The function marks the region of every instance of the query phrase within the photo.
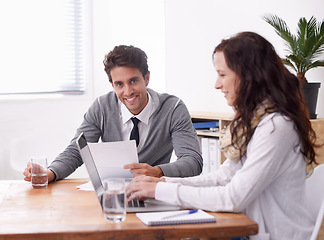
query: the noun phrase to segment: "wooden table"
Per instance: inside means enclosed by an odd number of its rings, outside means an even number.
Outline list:
[[[31,184],[26,182],[12,183],[6,191],[0,206],[0,239],[21,239],[25,240],[32,239],[45,239],[49,240],[56,239],[82,240],[87,239],[95,240],[107,239],[111,240],[156,239],[176,239],[194,237],[198,238],[219,239],[229,239],[230,236],[253,235],[257,233],[259,225],[243,214],[221,213],[210,213],[217,218],[217,223],[199,224],[191,224],[160,226],[150,227],[145,225],[137,219],[134,213],[128,213],[126,219],[123,223],[109,223],[105,221],[101,208],[94,192],[76,190],[76,186],[86,182],[86,179],[69,179],[49,184],[48,188],[41,190],[32,188]]]

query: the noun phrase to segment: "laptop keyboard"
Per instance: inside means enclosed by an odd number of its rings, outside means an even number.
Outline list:
[[[128,202],[128,207],[145,207],[144,201],[141,201],[137,198],[134,199]]]

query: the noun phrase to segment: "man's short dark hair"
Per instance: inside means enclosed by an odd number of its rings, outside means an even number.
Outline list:
[[[137,68],[143,74],[143,78],[148,73],[147,54],[146,56],[145,52],[138,48],[133,46],[119,45],[120,46],[115,46],[114,49],[107,54],[103,62],[105,67],[104,69],[108,76],[110,82],[112,82],[111,74],[110,73],[111,69],[117,66],[123,66]]]

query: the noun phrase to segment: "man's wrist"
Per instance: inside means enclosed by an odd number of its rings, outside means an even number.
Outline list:
[[[160,177],[159,178],[163,176],[164,176],[162,169],[158,166],[153,167],[156,168],[156,177]]]
[[[56,177],[55,173],[51,170],[49,168],[48,173],[48,182],[50,182],[54,181]]]

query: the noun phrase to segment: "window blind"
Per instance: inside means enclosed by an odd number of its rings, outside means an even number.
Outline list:
[[[0,94],[39,93],[83,93],[85,88],[84,63],[85,43],[84,45],[85,25],[83,0],[10,0],[10,1],[0,1],[0,29],[1,33],[0,44]]]

